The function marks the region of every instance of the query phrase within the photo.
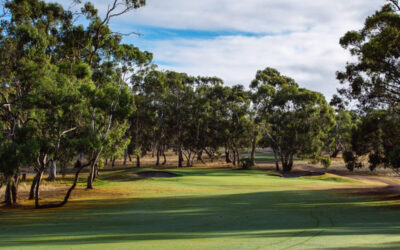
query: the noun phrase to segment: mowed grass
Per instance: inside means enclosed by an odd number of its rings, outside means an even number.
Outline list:
[[[0,209],[0,248],[13,249],[161,249],[321,249],[331,248],[360,249],[358,248],[395,249],[400,248],[400,209],[396,200],[383,201],[375,197],[347,195],[345,189],[370,185],[342,177],[331,175],[295,178],[282,178],[263,171],[192,169],[170,170],[182,176],[174,178],[162,178],[138,179],[134,173],[140,170],[124,170],[103,172],[95,188],[106,191],[107,195],[103,198],[97,194],[95,198],[91,198],[91,191],[73,201],[64,208],[48,210],[20,209],[12,210]]]

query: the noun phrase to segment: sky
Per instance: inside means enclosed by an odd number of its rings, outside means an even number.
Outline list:
[[[124,42],[133,44],[154,54],[154,62],[159,65],[159,69],[185,72],[191,75],[214,76],[222,78],[226,85],[240,84],[248,86],[258,70],[268,67],[276,68],[283,74],[294,78],[300,86],[323,93],[329,100],[340,86],[335,76],[336,71],[344,69],[346,62],[351,60],[350,54],[339,45],[339,40],[347,31],[361,29],[366,18],[385,4],[386,0],[237,0],[147,0],[146,6],[114,19],[111,24],[112,29],[123,33],[137,32],[143,35],[125,37]],[[105,12],[111,0],[91,0],[101,13]],[[66,1],[58,1],[65,5]]]

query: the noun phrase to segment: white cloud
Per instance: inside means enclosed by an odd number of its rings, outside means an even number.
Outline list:
[[[322,31],[316,28],[306,32],[297,32],[286,35],[257,37],[235,36],[220,37],[210,40],[192,40],[184,39],[169,41],[156,41],[151,44],[157,60],[171,62],[173,66],[163,67],[170,69],[189,73],[195,75],[215,75],[221,77],[229,84],[241,84],[248,86],[256,71],[268,67],[276,68],[285,74],[294,78],[304,87],[323,92],[330,97],[335,91],[337,84],[335,77],[335,71],[343,67],[347,58],[338,44],[336,36]]]
[[[304,30],[319,24],[328,24],[335,26],[351,25],[360,21],[369,13],[385,3],[385,0],[304,0],[300,1],[296,0],[222,0],[204,0],[198,1],[176,0],[147,0],[147,6],[144,8],[124,16],[121,19],[132,23],[160,27],[183,29],[222,30],[237,30],[249,32],[257,32],[261,33],[270,32],[278,33],[289,30],[294,31]],[[97,0],[103,2],[108,0]]]
[[[296,79],[304,87],[323,92],[329,99],[339,85],[335,78],[335,72],[344,68],[346,62],[349,58],[348,53],[339,46],[339,39],[346,31],[361,28],[366,17],[385,4],[386,0],[304,0],[300,1],[296,0],[203,0],[199,1],[177,0],[147,0],[147,6],[114,20],[114,27],[127,28],[134,30],[141,26],[149,26],[155,29],[162,28],[213,31],[246,32],[260,34],[256,36],[246,36],[242,35],[220,36],[211,39],[189,38],[179,38],[173,37],[160,40],[146,39],[146,32],[144,38],[137,38],[133,40],[141,39],[138,44],[145,44],[144,48],[154,52],[155,60],[162,62],[167,62],[162,68],[185,72],[195,75],[215,75],[221,77],[229,84],[242,84],[247,86],[258,70],[267,67],[274,67],[283,73]],[[109,0],[94,0],[95,5],[100,7],[101,11],[105,10]]]

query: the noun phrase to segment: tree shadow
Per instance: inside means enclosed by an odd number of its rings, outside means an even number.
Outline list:
[[[376,234],[387,235],[398,235],[400,231],[400,213],[395,209],[376,204],[376,199],[368,197],[340,196],[328,191],[273,191],[267,192],[202,196],[163,197],[159,198],[129,199],[117,201],[114,205],[101,208],[108,201],[100,200],[93,201],[99,208],[87,210],[79,210],[41,213],[33,215],[26,214],[18,216],[14,219],[0,220],[1,246],[17,246],[64,245],[111,243],[123,241],[151,240],[192,239],[230,237],[271,238],[302,237],[311,238],[322,235],[327,236],[345,236],[363,237]],[[392,243],[399,247],[400,243]],[[0,218],[8,215],[2,214]]]

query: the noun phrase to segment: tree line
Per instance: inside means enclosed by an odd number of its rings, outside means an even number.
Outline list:
[[[322,94],[300,87],[296,81],[272,68],[259,70],[247,89],[243,85],[227,86],[217,77],[191,76],[185,73],[159,70],[152,61],[153,55],[132,45],[123,43],[124,34],[111,30],[109,24],[112,19],[145,5],[145,0],[112,0],[102,17],[92,3],[73,2],[80,7],[79,11],[66,10],[58,4],[35,0],[4,0],[2,4],[0,31],[0,160],[1,186],[5,185],[5,203],[9,206],[16,205],[18,198],[18,186],[22,169],[29,168],[35,172],[31,187],[29,198],[35,201],[36,208],[58,207],[65,205],[76,186],[82,171],[88,169],[87,189],[92,189],[99,168],[118,157],[136,157],[136,165],[140,167],[140,158],[153,150],[157,165],[167,164],[166,151],[173,150],[177,156],[177,167],[191,167],[197,162],[204,162],[203,154],[213,161],[221,158],[235,166],[254,166],[256,147],[268,147],[273,151],[277,170],[287,172],[292,170],[295,157],[304,158],[330,166],[330,157],[336,157],[341,151],[350,170],[362,166],[358,156],[369,154],[376,162],[375,166],[397,167],[398,147],[388,142],[397,138],[396,121],[397,75],[398,65],[398,39],[390,42],[389,38],[398,38],[398,14],[393,4],[385,6],[366,22],[366,28],[358,32],[350,32],[342,38],[341,44],[359,58],[359,62],[347,65],[346,72],[338,72],[338,79],[349,88],[342,88],[329,104]],[[40,186],[45,172],[55,167],[55,163],[63,168],[73,165],[75,177],[63,200],[55,204],[40,204]],[[347,110],[346,105],[358,100],[359,109]],[[241,150],[251,149],[250,157],[243,158]],[[380,70],[392,62],[393,67],[387,68],[387,76]],[[374,148],[379,141],[379,152]],[[392,150],[387,152],[388,143]]]

